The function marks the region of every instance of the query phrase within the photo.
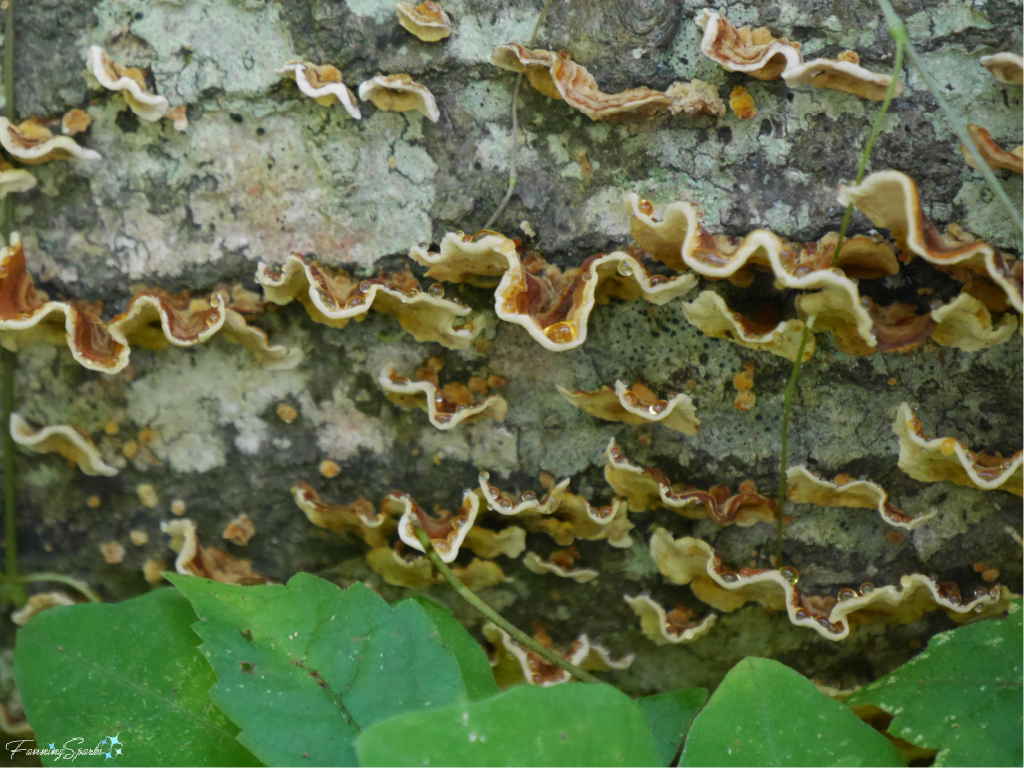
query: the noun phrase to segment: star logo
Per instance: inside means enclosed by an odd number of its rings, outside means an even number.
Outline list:
[[[111,752],[106,752],[105,755],[105,759],[112,759],[112,755]]]
[[[116,753],[118,756],[122,754],[122,750],[119,748],[117,748]]]
[[[56,748],[54,743],[50,743],[49,745],[49,749],[51,750],[55,750]]]
[[[115,736],[111,737],[107,737],[107,740],[109,740],[110,746],[113,747],[122,744],[119,740],[119,731]]]

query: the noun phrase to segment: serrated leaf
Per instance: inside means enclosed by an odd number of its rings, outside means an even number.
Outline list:
[[[675,690],[667,693],[638,698],[636,701],[649,725],[656,748],[661,758],[661,765],[668,766],[677,754],[692,720],[708,699],[708,690],[701,688]]]
[[[900,766],[904,764],[898,752],[888,739],[861,721],[846,707],[818,691],[806,678],[778,662],[760,658],[745,658],[729,672],[706,706],[696,717],[689,731],[679,764],[683,766],[711,765],[716,766]]]
[[[238,738],[261,759],[272,765],[356,765],[353,741],[360,731],[378,721],[409,710],[444,706],[467,698],[456,658],[444,645],[435,626],[417,603],[407,602],[392,607],[359,582],[346,590],[307,574],[298,574],[285,585],[239,587],[191,577],[171,576],[175,585],[188,597],[201,620],[193,627],[204,642],[200,649],[213,667],[219,681],[211,690],[211,697],[242,730]]]
[[[200,639],[190,628],[196,617],[185,597],[168,587],[118,604],[89,604],[55,608],[39,614],[18,632],[14,663],[15,676],[27,716],[42,750],[52,743],[59,749],[71,739],[82,738],[82,742],[68,745],[73,749],[94,749],[102,738],[116,736],[119,742],[109,760],[137,765],[260,765],[253,755],[235,740],[239,729],[210,701],[209,689],[217,680],[198,649]],[[77,756],[73,765],[101,765],[109,761],[105,754]],[[57,757],[41,756],[44,765],[58,764]]]
[[[872,704],[895,716],[888,728],[889,733],[919,747],[938,750],[934,765],[997,766],[1024,764],[1022,690],[1022,616],[1021,601],[1012,602],[1008,618],[987,620],[935,635],[924,651],[889,675],[860,690],[846,701],[849,706]]]
[[[635,701],[608,685],[568,683],[547,688],[521,685],[481,701],[404,714],[382,722],[363,732],[356,744],[362,766],[448,765],[453,766],[587,766],[658,765],[658,755],[645,719]]]
[[[442,641],[453,653],[459,665],[468,696],[473,701],[497,694],[499,690],[488,658],[481,647],[460,622],[445,608],[422,596],[410,598],[422,607],[437,629]]]

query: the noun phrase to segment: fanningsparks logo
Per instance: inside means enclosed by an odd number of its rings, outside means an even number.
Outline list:
[[[121,755],[123,743],[119,738],[120,732],[113,736],[103,736],[94,749],[87,749],[80,746],[85,742],[81,736],[70,739],[59,746],[54,742],[44,747],[25,748],[25,744],[31,744],[33,740],[27,739],[8,742],[6,746],[12,758],[21,751],[27,755],[42,756],[48,756],[56,759],[73,761],[80,756],[103,756],[105,762]]]

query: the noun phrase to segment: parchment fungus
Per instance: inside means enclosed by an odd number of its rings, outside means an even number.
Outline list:
[[[278,74],[294,79],[301,92],[321,105],[329,107],[339,103],[353,119],[358,120],[362,117],[354,94],[344,83],[340,71],[332,65],[316,65],[302,60],[292,60],[277,70]]]
[[[433,122],[437,122],[440,114],[433,95],[428,88],[416,82],[407,74],[398,74],[394,75],[379,75],[360,84],[358,91],[360,100],[371,101],[379,110],[402,112],[419,111]]]
[[[220,550],[202,547],[197,536],[194,522],[187,518],[161,522],[161,531],[171,536],[170,548],[176,552],[175,571],[180,574],[197,576],[224,583],[242,585],[252,585],[268,583],[266,579],[252,570],[251,561],[246,559],[238,559]]]
[[[631,511],[640,512],[665,506],[686,518],[698,520],[710,517],[718,525],[735,525],[745,527],[775,520],[776,515],[775,502],[756,493],[756,488],[742,486],[739,493],[733,495],[727,487],[719,486],[704,491],[682,483],[672,484],[661,471],[651,468],[646,469],[631,463],[623,455],[613,437],[606,450],[605,479],[615,492],[626,499]]]
[[[657,645],[678,644],[693,642],[707,634],[713,627],[717,619],[717,614],[710,613],[700,619],[692,611],[682,605],[668,611],[645,593],[638,596],[624,596],[625,601],[641,620],[641,629],[644,635]]]
[[[1005,587],[980,588],[972,600],[964,600],[954,582],[938,582],[919,574],[903,576],[897,585],[876,587],[869,583],[862,584],[859,590],[844,588],[836,596],[806,596],[797,585],[799,574],[795,568],[787,566],[777,570],[745,568],[735,572],[724,566],[714,550],[704,541],[688,537],[674,539],[665,529],[657,528],[651,538],[651,555],[663,575],[674,584],[689,585],[697,598],[720,611],[732,612],[751,600],[771,610],[786,610],[792,624],[812,629],[827,640],[844,640],[856,626],[876,624],[903,624],[919,621],[925,613],[940,609],[958,624],[1006,612],[1012,595]]]
[[[1005,458],[1000,454],[991,455],[973,451],[953,437],[934,438],[924,433],[923,426],[909,405],[905,403],[899,407],[893,428],[900,441],[899,467],[913,479],[925,482],[949,481],[983,490],[1004,490],[1019,496],[1024,495],[1024,451],[1020,450]]]
[[[532,86],[546,96],[566,103],[594,120],[606,119],[628,113],[653,114],[666,111],[674,113],[723,115],[725,108],[714,87],[698,79],[690,83],[674,83],[665,92],[642,87],[613,94],[603,92],[587,69],[574,61],[568,51],[555,52],[538,49],[532,50],[516,42],[495,47],[489,59],[492,64],[503,69],[523,73]]]
[[[149,122],[155,122],[166,116],[171,106],[165,97],[150,92],[144,72],[136,67],[125,67],[114,60],[99,46],[91,46],[88,56],[89,70],[102,87],[108,90],[121,93],[130,109],[142,120]],[[188,121],[179,127],[180,119],[174,121],[174,127],[178,130],[186,130]]]
[[[617,381],[614,388],[606,386],[594,391],[571,391],[559,385],[557,389],[562,396],[576,407],[602,420],[638,425],[653,423],[663,425],[672,430],[692,436],[697,434],[700,422],[691,398],[686,394],[671,392],[662,400],[644,382],[638,382],[630,387],[622,381]]]
[[[482,628],[482,632],[495,648],[496,658],[492,662],[496,678],[500,685],[508,686],[524,681],[529,684],[544,687],[565,683],[572,679],[568,673],[523,646],[494,624],[486,623]],[[578,637],[563,655],[569,662],[586,671],[605,671],[627,669],[635,657],[631,654],[617,660],[612,659],[610,652],[600,644],[593,644],[585,634]],[[553,648],[552,640],[543,629],[538,628],[533,638],[546,647]]]
[[[404,408],[411,409],[418,408],[427,412],[430,424],[440,430],[450,430],[461,424],[488,418],[503,422],[507,413],[507,402],[499,395],[491,395],[474,404],[472,391],[463,384],[453,382],[441,387],[438,382],[425,379],[412,380],[399,374],[393,367],[387,366],[381,372],[378,382],[390,401]]]
[[[936,516],[936,510],[910,517],[889,501],[888,493],[878,485],[870,481],[839,474],[831,481],[825,480],[804,467],[790,467],[787,471],[787,499],[793,502],[817,505],[876,509],[884,522],[895,527],[911,530]]]
[[[395,522],[385,512],[375,513],[373,505],[361,495],[356,501],[349,505],[329,504],[322,501],[320,496],[310,485],[300,481],[291,490],[294,500],[310,522],[319,527],[328,529],[340,534],[352,533],[363,539],[371,548],[386,546],[390,533],[396,529]]]
[[[980,62],[999,82],[1017,85],[1024,85],[1024,57],[1018,54],[1006,52],[996,54],[980,58]]]
[[[884,100],[892,76],[872,72],[860,66],[859,55],[852,51],[843,51],[835,60],[820,58],[804,62],[800,43],[774,37],[767,28],[736,28],[718,13],[704,8],[694,20],[704,30],[700,47],[704,54],[728,71],[745,73],[760,80],[778,80],[781,76],[790,87],[807,84],[822,88],[840,90],[864,98],[876,101]],[[903,88],[901,83],[897,88],[896,95],[901,95]]]
[[[450,36],[452,32],[452,22],[448,15],[438,3],[428,0],[416,6],[406,2],[399,3],[395,6],[400,25],[420,40],[426,42],[437,42]]]
[[[501,275],[495,294],[495,311],[500,320],[520,325],[547,350],[564,351],[581,346],[586,341],[588,320],[595,305],[607,303],[613,298],[628,300],[641,297],[653,304],[661,305],[690,291],[698,282],[693,275],[665,276],[650,273],[636,256],[623,252],[595,255],[564,272],[550,265],[537,253],[521,257],[514,241],[494,232],[484,231],[472,236],[451,232],[442,240],[440,253],[429,253],[423,245],[410,250],[410,258],[430,268],[427,276],[479,285],[493,284],[493,278]]]
[[[580,567],[575,564],[580,554],[574,546],[565,549],[557,550],[546,559],[534,552],[527,552],[523,559],[523,565],[530,571],[539,575],[550,574],[581,583],[586,583],[595,579],[600,575],[598,570]]]
[[[355,281],[343,269],[333,270],[311,262],[297,254],[291,254],[279,270],[274,270],[260,262],[255,279],[263,288],[265,301],[283,306],[297,299],[302,303],[313,320],[335,328],[343,328],[352,319],[362,320],[371,307],[378,311],[397,318],[401,326],[419,342],[435,341],[450,349],[466,349],[481,330],[471,322],[455,323],[471,311],[457,300],[443,298],[443,293],[421,291],[415,281],[389,279],[384,277]]]
[[[98,152],[79,146],[71,136],[54,136],[50,130],[34,119],[29,119],[15,126],[6,118],[0,117],[0,145],[13,157],[26,164],[39,164],[57,160],[73,160],[87,162],[95,162],[103,159]]]
[[[10,421],[10,434],[15,443],[35,453],[57,453],[78,467],[84,474],[92,476],[113,476],[119,473],[117,469],[108,465],[88,436],[74,427],[67,425],[58,425],[36,428],[31,425],[17,413],[12,413]]]

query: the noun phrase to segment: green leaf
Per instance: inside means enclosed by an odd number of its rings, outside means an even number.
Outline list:
[[[820,693],[810,681],[782,664],[769,659],[745,658],[729,672],[706,706],[696,717],[689,731],[680,761],[680,766],[780,766],[803,765],[834,766],[903,766],[900,754],[887,738],[859,720],[847,707]]]
[[[633,700],[609,685],[568,683],[546,688],[521,685],[481,701],[404,714],[379,723],[363,733],[356,744],[362,766],[415,766],[429,765],[472,766],[587,766],[658,765],[658,755],[642,712]]]
[[[707,700],[708,690],[701,688],[674,690],[667,693],[644,697],[636,700],[648,723],[658,752],[661,757],[661,765],[668,766],[678,753],[684,737],[693,719]]]
[[[135,765],[260,765],[236,739],[238,729],[211,701],[208,690],[217,680],[197,647],[200,640],[190,628],[196,617],[185,598],[169,587],[117,604],[88,604],[50,609],[36,616],[18,632],[14,664],[15,678],[40,749],[54,743],[58,749],[77,737],[83,741],[68,744],[70,748],[92,750],[103,737],[117,736],[123,754],[117,762]],[[106,754],[78,756],[73,765],[101,765],[107,762]],[[45,765],[57,764],[55,756],[41,756]]]
[[[458,620],[445,608],[422,596],[411,598],[422,607],[437,629],[444,645],[452,651],[459,665],[468,696],[473,701],[497,694],[499,690],[488,658],[481,647]]]
[[[934,765],[996,766],[1024,764],[1022,696],[1022,616],[1021,601],[1012,602],[1008,618],[987,620],[935,635],[924,651],[889,675],[860,690],[847,700],[848,706],[872,704],[895,716],[889,726],[889,733],[919,747],[939,750]]]
[[[201,648],[220,680],[211,690],[211,697],[242,730],[238,739],[269,765],[355,765],[353,741],[360,731],[378,721],[409,710],[443,706],[465,699],[466,693],[457,662],[422,607],[410,601],[392,607],[360,582],[344,591],[330,583],[307,574],[297,574],[288,584],[246,587],[222,584],[193,577],[171,576],[173,583],[188,597],[201,620],[193,626],[204,642]]]

